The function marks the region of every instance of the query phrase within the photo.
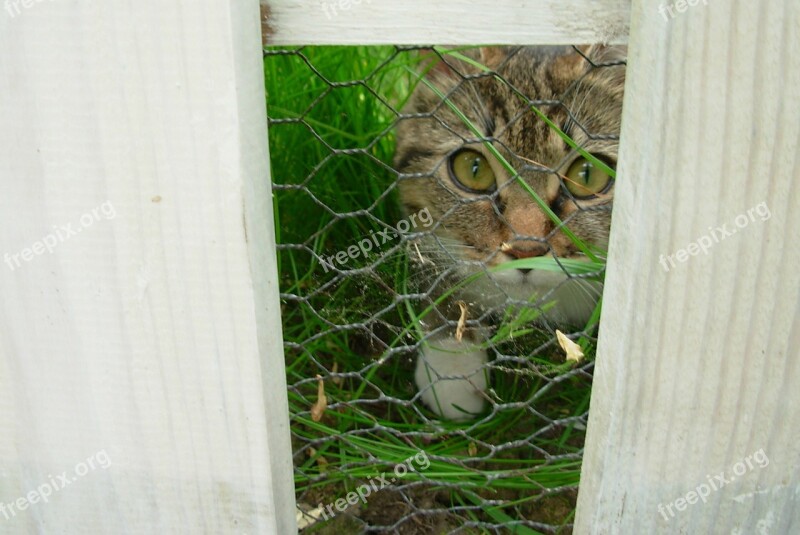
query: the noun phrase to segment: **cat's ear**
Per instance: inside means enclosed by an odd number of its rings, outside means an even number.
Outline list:
[[[614,45],[595,44],[591,45],[575,46],[577,53],[593,65],[623,62],[627,59],[627,46],[622,45],[618,46]]]
[[[458,59],[455,55],[437,52],[432,48],[421,49],[419,68],[419,72],[430,79],[445,79],[456,80],[475,72],[475,68],[470,66],[467,62]],[[467,57],[470,55],[463,54]]]
[[[512,47],[507,47],[494,46],[492,47],[482,47],[480,50],[480,63],[491,70],[496,70],[507,61],[512,54]]]
[[[466,76],[480,73],[487,70],[496,70],[510,57],[512,48],[506,47],[492,46],[494,47],[482,47],[478,49],[460,50],[457,54],[437,53],[432,49],[423,49],[420,65],[420,71],[433,78],[442,77],[453,79],[462,78]]]

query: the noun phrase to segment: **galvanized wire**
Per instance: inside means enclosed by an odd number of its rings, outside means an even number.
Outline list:
[[[569,406],[575,399],[588,400],[593,364],[591,358],[576,366],[564,366],[563,354],[555,339],[555,325],[542,320],[535,333],[499,343],[489,343],[493,359],[487,364],[495,380],[512,386],[510,391],[526,394],[518,399],[495,399],[488,412],[473,421],[460,424],[442,423],[420,400],[413,382],[413,363],[422,343],[407,310],[430,302],[429,290],[404,284],[402,274],[413,235],[399,237],[369,257],[325,269],[321,265],[340,246],[370,232],[395,228],[397,183],[403,179],[382,151],[403,115],[396,95],[383,95],[377,78],[393,68],[400,69],[409,58],[431,49],[393,47],[368,75],[348,80],[334,80],[314,64],[312,49],[265,49],[265,65],[282,60],[282,75],[293,71],[312,80],[309,97],[299,100],[295,109],[274,105],[282,84],[274,83],[267,96],[272,159],[272,179],[276,200],[282,300],[298,504],[308,512],[316,533],[507,533],[516,526],[544,533],[570,533],[588,404]],[[322,122],[328,120],[337,131],[339,117],[319,117],[314,111],[339,90],[374,99],[391,118],[368,143],[334,147]],[[472,477],[469,483],[420,469],[417,477],[398,480],[343,512],[328,520],[312,509],[332,503],[380,473],[392,474],[398,459],[381,453],[399,444],[408,450],[424,450],[431,462],[455,467]],[[355,187],[374,188],[374,194],[357,207],[331,193],[331,180]],[[363,176],[337,176],[337,163],[355,161],[371,166]],[[311,415],[322,379],[328,401],[320,423]],[[308,174],[290,177],[282,167],[291,159],[302,160]],[[300,128],[301,146],[280,145],[284,130]],[[538,477],[550,467],[564,467],[566,484],[559,484],[559,476]],[[462,452],[440,454],[447,441],[467,446]],[[566,334],[594,342],[595,333],[578,330]],[[492,422],[503,416],[503,429],[492,429]],[[490,322],[488,317],[471,318],[472,325]],[[322,155],[318,160],[309,161],[309,153]],[[589,133],[603,138],[609,133]],[[302,206],[303,214],[291,209]]]

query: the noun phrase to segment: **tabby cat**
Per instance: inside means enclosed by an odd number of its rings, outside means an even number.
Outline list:
[[[595,165],[566,143],[553,126],[557,126],[582,148],[612,169],[617,160],[625,69],[623,49],[595,45],[591,47],[488,47],[462,57],[444,56],[424,75],[426,82],[418,84],[399,122],[394,166],[400,174],[399,191],[405,211],[410,214],[427,208],[435,220],[430,232],[410,244],[409,253],[414,265],[413,279],[420,293],[430,295],[429,305],[450,288],[477,273],[485,273],[445,299],[420,321],[427,334],[416,364],[415,378],[422,400],[440,416],[455,420],[470,419],[486,408],[489,356],[480,346],[489,337],[489,319],[513,303],[556,303],[546,311],[546,321],[558,324],[580,324],[588,319],[601,292],[601,283],[553,271],[512,269],[489,273],[486,268],[523,258],[587,259],[563,230],[565,226],[587,245],[606,251],[610,224],[614,182],[601,165]],[[556,224],[520,182],[527,184],[563,222]],[[484,144],[487,139],[517,172],[516,179]],[[481,132],[477,133],[441,98],[443,94]],[[551,127],[531,109],[531,102],[554,123]]]

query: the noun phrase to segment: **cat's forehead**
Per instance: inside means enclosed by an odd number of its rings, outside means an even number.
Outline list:
[[[619,133],[624,79],[624,67],[595,67],[582,52],[572,47],[525,47],[510,50],[497,69],[501,77],[481,79],[481,94],[487,106],[481,109],[487,111],[496,128],[492,134],[504,138],[513,148],[524,152],[549,147],[553,149],[565,147],[560,133],[538,115],[541,111],[557,126],[577,141],[599,148],[606,147],[609,140],[596,143],[592,139],[596,133],[601,138],[612,137]]]
[[[624,66],[598,68],[587,59],[587,53],[598,52],[568,47],[493,47],[475,52],[475,60],[493,67],[490,74],[462,62],[438,68],[429,74],[429,83],[437,87],[436,91],[421,83],[407,109],[411,113],[407,120],[401,121],[397,161],[404,165],[415,161],[423,168],[437,161],[440,169],[444,155],[452,154],[465,145],[479,144],[488,139],[494,140],[510,163],[521,170],[542,169],[560,169],[574,158],[576,153],[562,138],[561,130],[587,151],[616,159],[624,79]],[[540,113],[549,118],[543,121]],[[441,97],[447,95],[446,103]]]
[[[491,84],[510,85],[512,89],[520,92],[530,99],[550,99],[555,98],[565,91],[587,72],[589,65],[583,57],[571,47],[521,47],[523,48],[504,49],[502,55],[498,54],[494,59],[497,63],[493,68],[500,78],[491,76],[488,83],[482,84],[485,89],[491,90]]]

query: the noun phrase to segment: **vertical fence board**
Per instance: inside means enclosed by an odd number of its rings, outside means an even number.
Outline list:
[[[160,4],[65,1],[6,3],[0,19],[0,175],[2,179],[0,241],[0,482],[0,533],[290,533],[295,530],[293,485],[269,181],[258,2],[209,0]]]
[[[800,143],[800,55],[800,3],[776,0],[764,2],[701,2],[660,12],[658,3],[637,1],[633,4],[627,88],[608,275],[576,524],[576,533],[795,533],[800,531],[800,367],[797,360],[800,341],[800,241],[800,167],[797,148]]]

